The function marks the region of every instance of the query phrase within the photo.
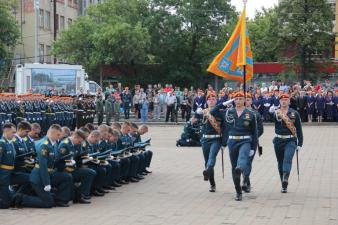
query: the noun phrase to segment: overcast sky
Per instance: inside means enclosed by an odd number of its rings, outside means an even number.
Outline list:
[[[273,6],[278,4],[278,0],[248,0],[247,5],[247,17],[252,18],[254,18],[255,12],[255,11],[260,9],[264,6],[265,8],[269,8]],[[242,11],[243,7],[243,0],[231,0],[231,4],[235,6],[237,10],[238,11]]]

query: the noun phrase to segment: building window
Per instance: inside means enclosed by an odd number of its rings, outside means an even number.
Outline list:
[[[68,18],[68,22],[66,23],[68,23],[68,27],[70,27],[72,25],[72,21],[73,22],[71,18]]]
[[[44,26],[44,10],[43,9],[39,9],[39,27],[43,28]]]
[[[44,63],[44,46],[45,45],[41,44],[39,46],[39,61],[40,63]]]
[[[65,25],[65,20],[64,16],[60,16],[60,28],[61,30],[64,29]]]
[[[56,18],[54,19],[56,19],[55,26],[56,24],[55,30],[58,31],[59,29],[59,16],[60,15],[56,14]]]
[[[46,46],[46,63],[51,63],[52,61],[51,50],[51,46]]]
[[[46,29],[50,29],[51,27],[51,15],[49,11],[45,11],[45,27]]]

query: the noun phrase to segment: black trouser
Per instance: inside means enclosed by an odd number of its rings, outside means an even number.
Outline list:
[[[183,119],[185,118],[187,122],[190,120],[191,114],[191,107],[186,105],[184,108],[184,111],[182,108],[182,119]],[[183,115],[187,114],[186,115],[186,116]]]
[[[125,119],[129,119],[130,115],[130,111],[129,102],[128,104],[124,104],[124,111]]]
[[[54,200],[58,202],[66,203],[70,200],[71,196],[72,184],[72,175],[65,172],[55,172],[49,176],[51,176],[51,186],[56,189],[54,193],[44,191],[43,185],[39,184],[31,184],[37,196],[23,195],[21,206],[25,207],[44,208],[50,208],[54,206]]]
[[[171,115],[171,122],[174,122],[174,109],[175,105],[173,104],[174,105],[169,105],[167,106],[166,117],[166,122],[170,121],[169,120],[169,115]]]

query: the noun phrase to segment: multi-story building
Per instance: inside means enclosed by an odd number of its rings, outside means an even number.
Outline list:
[[[105,0],[80,0],[80,10],[79,10],[81,15],[85,15],[87,10],[90,5],[94,4],[98,4],[103,2]]]
[[[56,0],[56,15],[54,16],[54,0],[39,0],[38,19],[38,61],[41,63],[52,63],[54,60],[50,52],[54,38],[54,18],[56,19],[56,27],[55,27],[57,35],[64,29],[67,29],[78,16],[79,14],[79,0]],[[14,10],[14,14],[19,24],[21,36],[15,51],[14,58],[15,64],[35,62],[35,27],[36,12],[34,6],[34,0],[18,0],[17,8]]]

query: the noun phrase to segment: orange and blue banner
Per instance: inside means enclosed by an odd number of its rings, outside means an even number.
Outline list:
[[[246,81],[248,81],[252,78],[253,74],[253,58],[250,43],[248,32],[246,24],[246,9],[244,8],[239,20],[234,31],[225,47],[214,59],[207,70],[209,72],[222,77],[233,80],[244,82],[244,65],[246,69]]]

